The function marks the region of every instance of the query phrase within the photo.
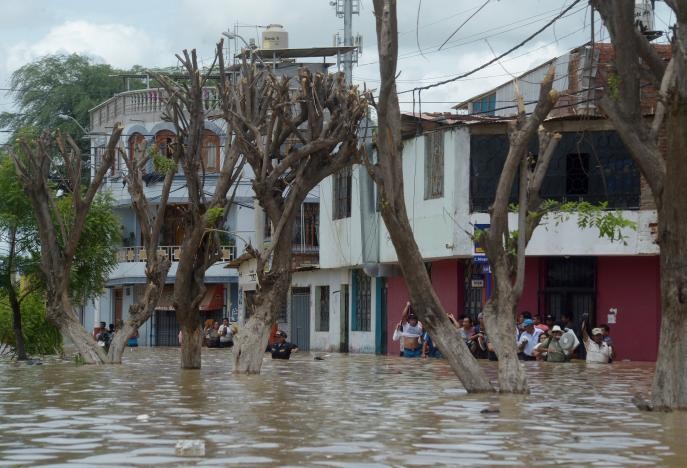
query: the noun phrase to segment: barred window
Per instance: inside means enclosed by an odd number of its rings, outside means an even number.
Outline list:
[[[444,179],[444,132],[434,132],[425,135],[425,184],[424,199],[433,199],[443,197]]]
[[[354,270],[355,292],[355,297],[353,298],[355,306],[355,318],[354,325],[352,328],[353,331],[371,331],[371,278],[365,274],[362,270]]]
[[[322,332],[329,331],[330,307],[329,309],[329,286],[320,286],[316,288],[316,330]]]
[[[352,174],[351,167],[346,167],[333,176],[334,177],[333,190],[333,220],[346,218],[351,216],[351,196]]]

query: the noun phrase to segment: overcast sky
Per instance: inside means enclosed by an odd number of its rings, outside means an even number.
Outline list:
[[[20,66],[43,55],[61,52],[86,54],[119,68],[127,68],[136,65],[151,67],[175,65],[174,54],[186,48],[197,48],[200,57],[209,58],[222,32],[241,24],[239,31],[246,39],[257,38],[262,26],[279,22],[289,32],[289,47],[331,46],[334,34],[343,30],[343,19],[337,18],[329,0],[120,0],[116,2],[95,2],[91,0],[0,0],[2,11],[0,18],[0,106],[3,111],[11,103],[12,95],[7,93],[9,75]],[[574,0],[491,0],[477,13],[486,0],[399,0],[399,91],[442,80],[474,68],[513,46],[541,27]],[[446,111],[454,104],[508,80],[510,74],[516,75],[589,40],[591,35],[590,17],[587,1],[583,0],[563,19],[500,62],[466,79],[422,93],[423,111]],[[363,52],[354,73],[354,81],[375,89],[378,85],[378,69],[372,0],[360,0],[360,14],[353,17],[353,33],[363,35]],[[656,29],[666,30],[673,19],[664,3],[657,3]],[[475,14],[439,52],[439,47],[471,14]],[[596,40],[608,39],[596,17]],[[411,110],[411,93],[401,96],[402,108]]]

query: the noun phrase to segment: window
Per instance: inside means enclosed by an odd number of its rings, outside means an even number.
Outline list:
[[[156,134],[155,139],[155,146],[157,150],[160,154],[169,158],[173,158],[173,146],[176,136],[170,131],[166,130],[162,130]]]
[[[219,137],[215,134],[206,130],[203,136],[202,149],[203,161],[203,167],[206,172],[219,172],[220,168],[220,152]]]
[[[329,331],[329,319],[330,315],[329,304],[329,286],[321,286],[316,288],[316,331],[325,332]]]
[[[443,192],[444,146],[443,141],[444,132],[433,132],[425,136],[425,188],[424,199],[433,199],[443,197]]]
[[[353,270],[354,290],[354,298],[353,298],[355,309],[354,319],[352,331],[371,331],[371,278],[365,274],[362,270]]]
[[[294,250],[300,252],[317,252],[319,246],[318,237],[319,215],[319,203],[302,203],[300,216],[294,224],[294,231],[293,242]]]
[[[587,195],[589,191],[589,154],[580,153],[582,154],[568,154],[566,160],[566,195],[570,196],[581,195]]]
[[[334,177],[333,190],[333,220],[339,219],[351,217],[351,196],[352,172],[351,167],[346,167],[333,176]]]
[[[133,133],[130,137],[128,141],[128,159],[133,160],[141,149],[139,149],[145,142],[145,138],[142,134],[138,133]],[[127,166],[118,158],[116,164],[115,171],[118,173]]]
[[[494,92],[492,94],[485,96],[478,100],[473,102],[472,106],[473,108],[473,114],[479,114],[493,116],[495,115],[495,108],[496,96]]]

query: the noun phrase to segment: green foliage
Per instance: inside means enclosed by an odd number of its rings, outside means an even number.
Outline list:
[[[610,96],[615,100],[618,100],[620,96],[620,76],[614,73],[611,73],[608,75],[607,82]]]
[[[165,174],[171,172],[176,172],[177,169],[177,165],[175,161],[166,157],[162,155],[155,149],[151,149],[151,154],[154,166],[154,171]]]
[[[105,285],[110,273],[117,266],[116,251],[121,242],[121,233],[119,220],[113,210],[114,200],[110,194],[103,193],[96,196],[89,211],[75,256],[70,279],[70,294],[77,303],[81,303],[100,294]],[[67,221],[67,226],[73,216],[71,196],[66,196],[59,199],[57,204],[58,208]]]
[[[46,320],[45,315],[44,299],[42,295],[34,293],[27,296],[21,303],[22,327],[27,355],[43,355],[59,353],[62,349],[62,337],[58,330]],[[12,311],[6,296],[2,295],[0,299],[0,342],[14,346],[15,340],[12,322]]]
[[[113,68],[109,65],[92,63],[92,59],[74,54],[68,55],[58,54],[43,57],[23,66],[13,73],[10,82],[17,112],[3,112],[0,116],[0,126],[10,128],[16,132],[23,127],[34,127],[40,130],[51,128],[59,128],[69,134],[81,134],[81,130],[73,121],[60,119],[59,114],[73,116],[84,128],[89,126],[89,110],[116,93],[126,91],[125,82],[114,75],[122,71]],[[84,150],[89,146],[85,141]]]
[[[208,209],[205,215],[206,216],[207,226],[216,226],[223,216],[224,210],[222,207],[216,207],[214,208]]]
[[[636,230],[636,223],[623,217],[621,212],[609,210],[607,202],[603,202],[596,205],[585,201],[581,202],[571,202],[561,203],[551,200],[546,200],[543,204],[542,210],[546,213],[551,213],[556,226],[569,219],[573,214],[577,216],[577,224],[579,228],[584,229],[597,228],[600,238],[605,238],[613,242],[621,242],[627,246],[626,238],[623,234],[623,229],[629,229]]]

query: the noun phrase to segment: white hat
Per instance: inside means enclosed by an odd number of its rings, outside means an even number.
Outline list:
[[[559,332],[563,333],[563,331],[559,325],[554,325],[551,330],[552,334],[554,332]]]
[[[593,328],[591,332],[592,336],[601,334],[601,335],[603,334],[603,330],[600,328]]]

